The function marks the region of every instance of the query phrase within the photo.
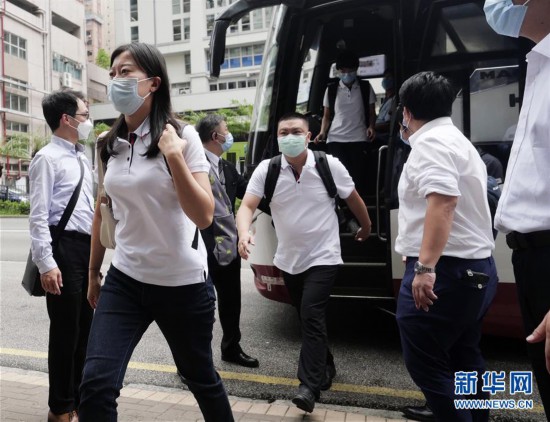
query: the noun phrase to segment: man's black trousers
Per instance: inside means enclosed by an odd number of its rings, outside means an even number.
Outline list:
[[[302,335],[302,344],[298,368],[298,378],[302,384],[306,385],[318,399],[320,392],[320,387],[325,379],[326,365],[334,365],[333,358],[329,350],[326,323],[326,311],[331,291],[337,275],[339,266],[335,265],[328,266],[314,266],[301,273],[293,275],[283,272],[284,281],[291,297],[292,302],[298,311],[300,316]]]
[[[88,278],[88,269],[90,253],[90,236],[76,232],[66,231],[60,239],[54,254],[54,258],[61,272],[63,285],[60,295],[46,294],[46,301],[50,324],[48,355],[49,383],[49,397],[48,404],[53,413],[58,414],[66,413],[78,409],[79,401],[79,391],[93,311],[87,300]]]
[[[222,354],[229,354],[238,353],[241,351],[239,343],[241,339],[240,324],[241,302],[241,260],[239,256],[227,266],[220,266],[214,257],[210,253],[208,258],[209,269],[209,274],[214,284],[217,295],[217,302],[219,318],[223,333],[221,348]]]

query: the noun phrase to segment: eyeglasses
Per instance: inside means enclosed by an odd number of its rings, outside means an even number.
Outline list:
[[[87,113],[75,113],[75,117],[76,115],[85,116],[87,120],[89,117],[89,112],[85,112]]]

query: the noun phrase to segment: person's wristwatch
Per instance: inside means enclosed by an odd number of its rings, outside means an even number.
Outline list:
[[[424,266],[420,261],[416,261],[414,265],[414,270],[415,274],[435,273],[435,268]]]

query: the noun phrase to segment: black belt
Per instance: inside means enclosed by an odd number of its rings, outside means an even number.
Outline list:
[[[550,247],[550,230],[542,230],[544,231],[539,231],[527,233],[512,232],[506,235],[506,240],[507,244],[510,248],[514,250],[534,248]]]
[[[62,233],[61,237],[89,241],[91,240],[91,235],[75,231],[64,230]],[[56,226],[50,226],[50,230],[52,233],[56,230]]]

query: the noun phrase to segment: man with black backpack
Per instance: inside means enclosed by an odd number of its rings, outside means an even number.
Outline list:
[[[374,141],[376,117],[375,108],[376,96],[370,84],[367,80],[358,79],[357,72],[359,65],[359,59],[355,53],[349,50],[343,50],[336,59],[336,69],[340,71],[339,81],[330,82],[327,87],[323,102],[324,110],[320,134],[315,138],[315,142],[326,141],[328,153],[338,158],[344,165],[349,172],[361,196],[366,195],[366,158],[367,142]]]
[[[337,213],[335,212],[336,196],[342,197],[361,225],[354,238],[359,241],[365,241],[370,235],[371,223],[365,204],[355,189],[354,184],[348,172],[339,160],[329,155],[314,153],[306,148],[311,136],[306,118],[297,112],[282,116],[278,124],[277,139],[282,155],[261,162],[252,175],[237,216],[237,225],[239,237],[238,251],[242,258],[247,259],[250,245],[255,244],[249,231],[253,215],[264,197],[264,204],[270,208],[278,240],[274,263],[281,271],[293,304],[299,312],[302,328],[302,344],[298,368],[299,390],[293,401],[297,407],[308,412],[312,412],[322,390],[329,389],[336,371],[328,345],[325,314],[330,295],[339,267],[342,263]],[[268,185],[275,186],[271,190]]]

